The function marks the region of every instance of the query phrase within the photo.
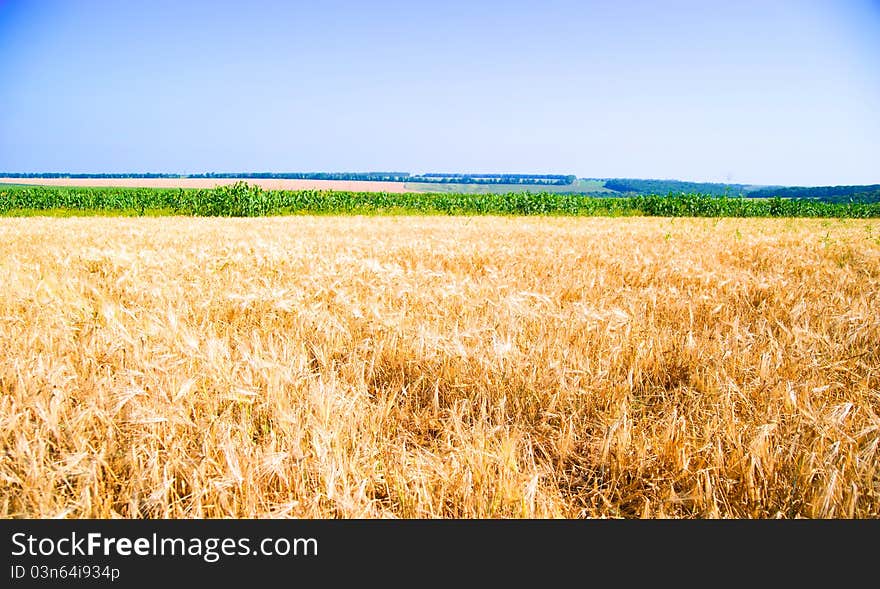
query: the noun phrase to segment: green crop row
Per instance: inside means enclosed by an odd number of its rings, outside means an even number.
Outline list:
[[[264,190],[257,186],[240,182],[211,189],[161,189],[151,188],[8,186],[0,188],[0,214],[18,214],[24,211],[64,210],[105,212],[114,211],[141,214],[151,211],[197,216],[233,216],[242,217],[297,213],[304,214],[380,214],[384,213],[534,215],[619,216],[624,215],[714,217],[813,217],[858,218],[880,217],[880,203],[831,203],[808,199],[752,199],[694,194],[643,195],[628,197],[601,197],[545,192],[522,192],[501,194],[427,193],[380,193],[314,190],[282,191]]]

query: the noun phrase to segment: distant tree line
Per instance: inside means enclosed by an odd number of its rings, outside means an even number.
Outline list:
[[[420,175],[410,176],[408,180],[412,182],[459,184],[523,184],[546,185],[571,185],[577,179],[575,175],[539,174],[466,174],[444,173],[426,173]]]
[[[247,172],[227,173],[214,173],[192,174],[184,176],[190,178],[210,178],[225,179],[234,178],[257,179],[289,179],[312,180],[359,181],[404,182],[410,178],[410,174],[405,172]]]
[[[404,182],[410,177],[409,173],[401,172],[372,172],[340,173],[318,172],[310,173],[242,172],[216,173],[212,172],[197,174],[147,173],[67,173],[51,172],[49,173],[0,173],[0,177],[17,178],[68,178],[99,179],[142,178],[205,178],[228,179],[234,178],[257,179],[300,179],[381,181]]]
[[[832,203],[880,203],[880,184],[870,185],[857,185],[794,187],[775,186],[761,187],[739,184],[701,183],[671,180],[639,179],[607,179],[604,184],[605,188],[624,194],[659,195],[665,194],[696,193],[718,196],[757,198],[809,199]]]
[[[648,179],[625,179],[617,178],[606,180],[604,186],[608,189],[623,193],[648,194],[691,193],[707,194],[717,196],[736,196],[747,193],[749,185],[737,184],[704,183],[670,180]]]
[[[137,178],[163,178],[244,179],[290,179],[352,181],[410,182],[474,184],[572,185],[576,179],[576,175],[530,174],[471,174],[431,173],[415,175],[405,172],[210,172],[194,174],[148,173],[112,173],[79,174],[56,172],[48,173],[4,173],[2,177],[17,178],[79,178],[102,179]]]
[[[776,187],[755,190],[749,193],[749,197],[766,198],[802,198],[819,199],[826,202],[880,202],[880,184],[873,185],[849,185],[806,187]]]
[[[186,177],[179,174],[163,173],[72,173],[62,172],[28,173],[0,172],[0,177],[15,178],[45,178],[49,179],[54,178],[89,179],[110,179],[133,178],[179,178]]]

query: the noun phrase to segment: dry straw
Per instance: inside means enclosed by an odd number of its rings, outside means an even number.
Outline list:
[[[329,517],[470,518],[504,517],[871,518],[880,516],[880,243],[870,221],[619,218],[276,217],[263,219],[113,218],[0,218],[0,513],[6,517]]]

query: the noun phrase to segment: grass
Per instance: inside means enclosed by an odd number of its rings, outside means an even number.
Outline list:
[[[550,186],[504,184],[500,185],[484,184],[446,183],[405,182],[405,189],[416,192],[443,193],[478,194],[505,194],[523,192],[576,193],[595,195],[606,195],[611,196],[619,193],[604,187],[604,180],[595,180],[579,179],[570,185]]]
[[[193,218],[171,216],[160,218],[0,218],[0,438],[0,513],[5,517],[369,517],[880,518],[880,251],[875,224],[863,220],[504,217],[496,216]]]

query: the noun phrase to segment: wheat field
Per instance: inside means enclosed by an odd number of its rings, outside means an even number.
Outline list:
[[[0,514],[5,517],[134,518],[295,517],[324,518],[880,518],[880,224],[868,221],[757,219],[415,217],[287,217],[251,219],[167,218],[0,218]]]

